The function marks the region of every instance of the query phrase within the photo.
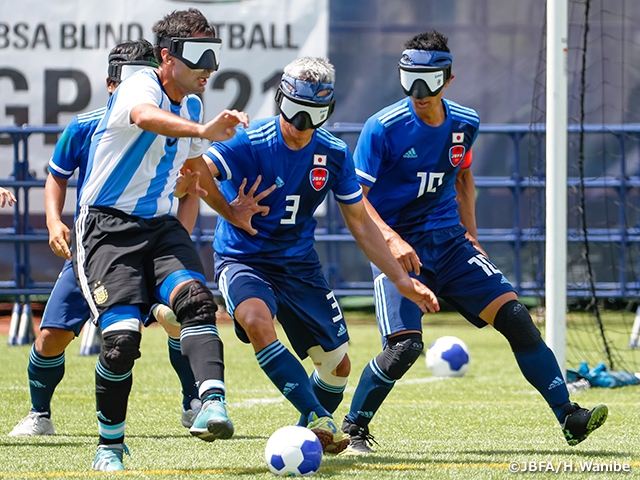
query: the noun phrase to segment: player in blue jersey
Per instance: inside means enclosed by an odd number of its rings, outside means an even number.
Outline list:
[[[412,280],[394,259],[377,228],[365,211],[361,188],[357,182],[351,155],[345,143],[321,128],[333,110],[335,70],[326,59],[305,57],[295,60],[286,66],[276,98],[281,115],[252,122],[246,130],[240,130],[229,142],[213,143],[206,154],[212,174],[221,180],[221,191],[230,199],[243,178],[262,178],[278,187],[264,202],[270,207],[269,213],[254,220],[258,233],[252,236],[222,219],[217,224],[214,241],[216,277],[240,339],[252,345],[259,364],[269,378],[301,414],[301,423],[314,431],[321,441],[325,452],[340,453],[350,442],[334,422],[331,415],[342,399],[350,368],[347,352],[348,332],[340,306],[324,277],[314,246],[315,211],[329,193],[338,201],[347,226],[366,255],[386,273],[400,292],[416,303],[419,311],[438,310],[437,298],[423,285]],[[276,314],[296,353],[302,359],[311,356],[315,369],[310,380],[298,359],[278,340],[274,326]]]
[[[154,25],[157,41],[154,51],[159,65],[157,70],[145,69],[123,81],[111,97],[105,113],[92,138],[85,180],[79,195],[80,208],[73,230],[73,262],[78,284],[89,306],[92,319],[101,325],[103,343],[96,367],[96,400],[99,440],[92,468],[101,471],[124,470],[123,458],[127,407],[134,361],[140,357],[140,323],[153,304],[159,302],[171,307],[180,325],[180,349],[188,358],[198,386],[202,407],[190,430],[193,435],[207,441],[231,438],[234,428],[226,413],[223,353],[215,322],[215,305],[211,291],[206,286],[203,266],[187,231],[170,212],[179,171],[184,168],[198,172],[205,149],[204,140],[224,140],[232,137],[238,124],[247,124],[247,115],[241,112],[226,110],[204,124],[202,102],[196,94],[204,92],[209,76],[218,68],[221,43],[205,16],[196,9],[172,12]],[[259,182],[255,182],[248,195],[240,194],[230,205],[213,184],[204,198],[222,216],[240,227],[255,232],[250,224],[254,213],[266,213],[268,209],[257,204],[270,190],[253,197]]]
[[[452,57],[447,44],[447,37],[435,31],[416,36],[407,42],[398,65],[401,85],[407,97],[375,114],[367,120],[359,138],[354,156],[357,175],[368,201],[368,209],[399,263],[479,328],[490,324],[507,338],[524,376],[542,395],[554,412],[570,445],[578,444],[607,419],[607,406],[600,405],[589,411],[571,402],[563,377],[554,355],[542,339],[527,310],[519,301],[513,287],[477,244],[476,236],[473,176],[470,169],[470,158],[466,157],[478,133],[479,117],[475,111],[443,98],[443,92],[453,77],[451,73]],[[371,453],[372,437],[367,427],[396,382],[404,375],[423,350],[421,311],[401,297],[395,287],[376,266],[372,266],[375,290],[376,312],[384,350],[364,368],[342,428],[352,438],[348,452]]]
[[[70,342],[78,335],[89,317],[89,308],[78,287],[72,265],[69,247],[70,231],[61,218],[69,178],[77,171],[78,175],[77,190],[80,191],[84,180],[91,138],[107,108],[101,108],[96,110],[76,116],[62,133],[49,164],[49,174],[45,187],[45,204],[50,246],[55,254],[66,260],[46,307],[40,327],[40,332],[32,348],[28,369],[32,408],[28,415],[10,432],[9,436],[20,437],[48,434],[54,434],[50,405],[55,389],[62,379],[65,371],[65,351]],[[141,39],[136,41],[126,41],[113,48],[109,55],[107,90],[111,96],[121,81],[141,69],[156,66],[153,47],[148,41]],[[180,353],[179,336],[169,337],[169,355],[172,365],[180,378],[183,394],[182,424],[189,428],[199,409],[199,400],[194,378],[187,359]],[[189,231],[193,228],[198,207],[197,196],[185,196],[180,202],[178,216]]]

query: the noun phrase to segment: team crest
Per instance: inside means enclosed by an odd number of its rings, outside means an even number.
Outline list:
[[[466,150],[464,146],[460,145],[455,145],[450,148],[449,153],[449,160],[453,167],[457,167],[462,161],[464,157]]]
[[[327,155],[321,154],[314,154],[313,161],[313,165],[316,166],[326,166],[327,164]]]
[[[310,173],[310,181],[311,185],[316,191],[320,191],[326,184],[328,180],[329,173],[327,169],[323,168],[313,168]]]
[[[93,297],[97,305],[100,305],[105,303],[108,299],[108,292],[105,286],[101,285],[98,283],[95,288],[93,292]]]

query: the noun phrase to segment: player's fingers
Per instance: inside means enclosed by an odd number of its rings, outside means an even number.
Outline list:
[[[410,260],[411,267],[408,271],[414,270],[412,271],[417,275],[421,274],[420,273],[420,269],[422,265],[418,257],[416,256],[412,256]]]
[[[270,207],[266,206],[259,206],[258,212],[256,213],[260,213],[262,217],[267,216],[270,210]]]
[[[245,188],[247,183],[247,179],[245,178],[244,178],[241,183],[238,190],[238,196],[240,197],[244,197],[245,195]]]
[[[259,174],[253,184],[248,193],[248,196],[254,197],[256,191],[262,180],[261,174],[260,176]],[[246,177],[245,180],[246,182]]]
[[[255,197],[256,201],[258,202],[267,196],[274,191],[277,187],[277,186],[278,185],[274,184],[265,190]]]
[[[205,197],[208,195],[208,191],[202,188],[198,185],[197,188],[197,195],[200,197]]]

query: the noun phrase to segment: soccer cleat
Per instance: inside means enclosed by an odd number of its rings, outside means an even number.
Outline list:
[[[92,469],[97,471],[110,472],[126,470],[123,464],[123,453],[130,455],[126,445],[122,444],[114,444],[112,445],[99,445],[96,452],[92,466]]]
[[[599,405],[590,410],[581,407],[576,403],[570,403],[570,411],[562,424],[563,433],[567,442],[570,446],[574,446],[585,440],[592,432],[604,424],[607,418],[609,408],[605,405]]]
[[[55,434],[53,423],[51,419],[46,417],[39,413],[32,411],[16,425],[8,435],[11,437],[28,437],[38,435],[51,435]]]
[[[345,417],[342,424],[342,431],[351,437],[348,447],[341,453],[344,455],[351,455],[370,454],[375,452],[370,446],[377,443],[369,431],[368,426],[363,427],[353,423]]]
[[[219,397],[210,400],[206,400],[202,406],[201,410],[194,420],[190,430],[191,434],[200,438],[205,441],[212,442],[217,439],[227,439],[231,438],[234,432],[234,427],[227,414],[224,400]]]
[[[349,437],[344,434],[337,426],[332,418],[327,416],[319,417],[313,412],[309,416],[309,421],[307,428],[313,431],[319,439],[322,445],[324,454],[325,453],[337,454],[346,449],[349,444]]]
[[[202,406],[202,402],[197,398],[193,398],[190,403],[190,408],[185,410],[183,405],[182,410],[181,421],[182,425],[186,428],[192,427],[194,421],[197,416],[201,410]]]

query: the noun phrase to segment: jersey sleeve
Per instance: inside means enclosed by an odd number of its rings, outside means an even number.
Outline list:
[[[224,142],[213,142],[204,154],[213,161],[220,173],[219,179],[222,181],[234,178],[240,179],[247,176],[244,172],[243,168],[248,158],[251,158],[252,154],[247,145],[249,140],[244,130],[238,130],[235,136]]]
[[[79,166],[79,155],[84,137],[79,130],[77,119],[75,116],[71,123],[65,128],[55,146],[53,155],[49,162],[48,170],[51,174],[61,178],[67,179],[71,177]]]
[[[143,72],[128,78],[120,84],[110,99],[108,110],[109,126],[122,128],[131,126],[130,114],[134,107],[143,104],[149,104],[159,107],[162,102],[162,92],[160,86],[156,80]]]
[[[359,182],[364,185],[371,187],[376,181],[381,162],[384,157],[384,140],[382,127],[374,116],[367,120],[359,137],[354,154],[355,171]]]
[[[204,117],[203,112],[202,101],[195,95],[191,95],[187,102],[188,109],[192,120],[202,124]],[[191,139],[189,154],[187,158],[193,158],[198,157],[205,153],[209,144],[207,140],[195,137]]]
[[[348,148],[345,148],[345,155],[342,169],[337,184],[333,189],[334,197],[338,202],[348,204],[356,203],[362,200],[363,196],[363,191],[356,177],[355,168],[352,156]]]
[[[459,166],[462,169],[466,169],[470,167],[472,163],[473,159],[473,154],[472,149],[468,149],[470,150],[464,156],[462,161]]]

